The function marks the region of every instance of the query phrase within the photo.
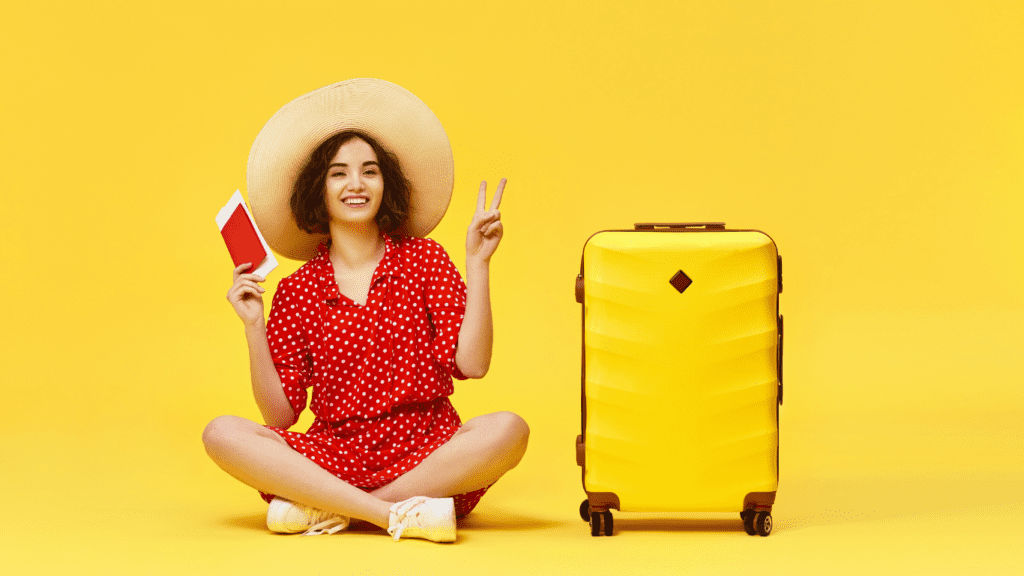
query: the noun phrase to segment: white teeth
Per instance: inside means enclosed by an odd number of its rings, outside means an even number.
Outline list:
[[[349,198],[342,201],[347,204],[359,204],[357,205],[365,204],[369,201],[364,198]]]

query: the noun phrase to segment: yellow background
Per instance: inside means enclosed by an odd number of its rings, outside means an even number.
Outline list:
[[[739,573],[994,573],[1020,571],[1024,481],[1024,388],[1022,382],[1024,247],[1019,234],[1024,204],[1024,7],[1018,2],[824,1],[409,3],[156,2],[20,3],[0,9],[0,192],[0,301],[3,307],[0,443],[4,572],[203,573],[494,573]],[[510,178],[502,209],[506,235],[492,265],[496,352],[487,378],[460,384],[453,400],[464,417],[507,408],[523,415],[532,427],[531,447],[524,462],[493,489],[451,548],[361,532],[317,539],[270,536],[262,526],[262,501],[207,460],[199,439],[206,421],[225,413],[259,418],[250,394],[242,326],[225,300],[231,265],[213,219],[233,191],[244,187],[247,150],[264,122],[287,100],[331,82],[365,76],[386,79],[413,91],[434,110],[450,135],[456,162],[456,190],[447,216],[433,234],[463,270],[463,242],[479,179]],[[762,229],[774,237],[785,262],[786,402],[782,409],[781,476],[774,534],[765,540],[744,535],[736,517],[673,520],[618,516],[615,538],[592,539],[575,511],[583,495],[572,451],[579,418],[579,310],[572,293],[583,243],[593,231],[645,221],[700,221]],[[270,287],[299,264],[287,260],[270,278]]]

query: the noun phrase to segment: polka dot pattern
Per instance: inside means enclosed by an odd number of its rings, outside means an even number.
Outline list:
[[[465,308],[466,286],[444,249],[433,240],[413,237],[385,237],[385,254],[374,272],[365,306],[353,301],[339,292],[326,243],[319,246],[318,255],[278,284],[266,329],[270,348],[285,394],[297,414],[305,409],[311,387],[313,396],[308,406],[317,418],[305,434],[268,426],[283,437],[290,446],[345,481],[368,491],[387,484],[411,469],[453,436],[462,422],[447,397],[453,392],[452,378],[465,379],[455,364],[455,352]],[[469,498],[474,506],[482,492],[464,495],[463,506]]]

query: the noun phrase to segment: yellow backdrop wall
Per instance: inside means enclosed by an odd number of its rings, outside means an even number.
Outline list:
[[[269,115],[295,96],[341,79],[374,76],[402,85],[430,105],[452,138],[457,182],[449,213],[433,234],[464,272],[464,237],[480,179],[509,178],[502,208],[506,236],[492,264],[495,354],[486,379],[460,383],[453,401],[464,416],[509,409],[525,416],[533,430],[529,455],[487,498],[482,522],[514,531],[518,513],[536,533],[585,532],[572,517],[582,493],[571,447],[579,426],[579,312],[572,289],[583,243],[592,232],[646,221],[719,221],[772,234],[785,261],[786,393],[775,547],[803,528],[845,526],[868,547],[908,538],[918,545],[936,534],[912,519],[937,513],[954,533],[962,510],[979,519],[974,535],[1001,525],[1019,538],[1022,450],[1024,245],[1019,236],[1024,210],[1024,8],[1017,2],[818,1],[422,3],[104,2],[9,5],[0,16],[0,163],[3,328],[2,332],[2,487],[15,516],[30,516],[11,548],[17,565],[57,568],[115,545],[118,555],[179,572],[238,533],[258,534],[259,501],[208,462],[198,437],[207,421],[225,412],[259,418],[250,394],[242,328],[225,299],[231,265],[212,218],[235,189],[244,187],[248,148]],[[48,554],[47,535],[58,516],[74,528],[73,554]],[[966,566],[944,539],[915,560],[935,567]],[[180,557],[163,544],[214,525]],[[858,529],[907,517],[911,527],[887,525],[877,543]],[[135,556],[130,524],[154,527]],[[552,550],[540,568],[577,565]],[[998,553],[1010,541],[1001,527],[987,545]],[[520,542],[509,536],[492,541],[511,555]],[[301,264],[284,260],[268,287]],[[257,561],[241,547],[231,556],[242,566]],[[796,547],[828,549],[829,535]],[[1014,562],[995,553],[989,569]]]

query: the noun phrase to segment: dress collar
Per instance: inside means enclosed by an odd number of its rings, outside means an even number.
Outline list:
[[[381,235],[385,241],[385,251],[384,255],[374,271],[371,281],[371,289],[382,278],[386,276],[393,277],[404,277],[404,263],[398,248],[401,242],[400,236],[393,237],[381,231]],[[330,250],[331,240],[319,243],[317,248],[318,254],[312,261],[316,264],[317,276],[323,289],[324,300],[337,300],[340,295],[334,276],[334,269],[330,259]]]

